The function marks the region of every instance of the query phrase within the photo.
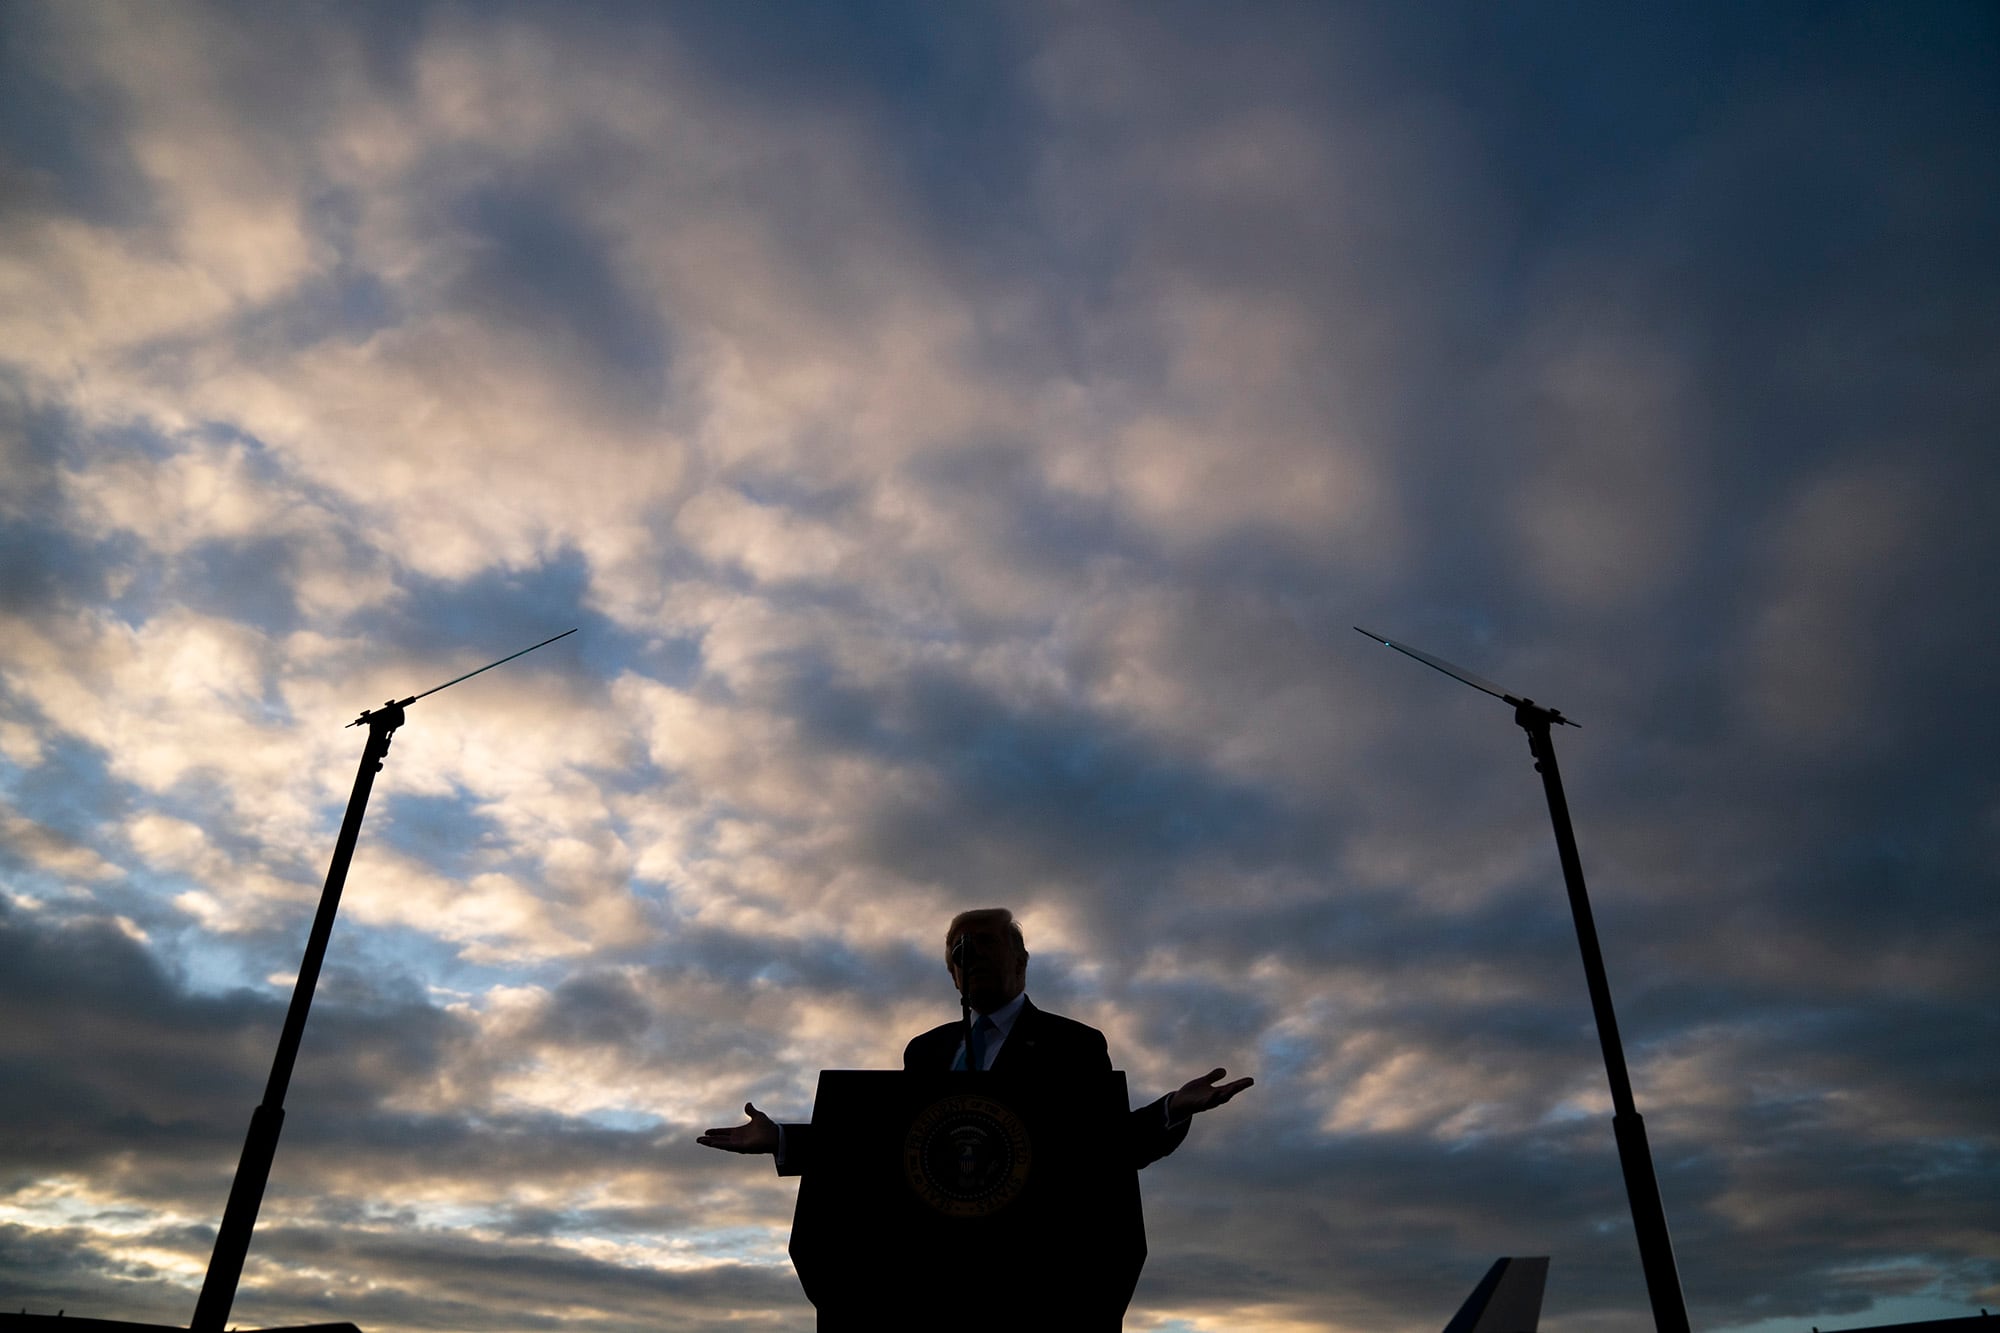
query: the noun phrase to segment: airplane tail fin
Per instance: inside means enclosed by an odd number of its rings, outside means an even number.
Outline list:
[[[1445,1333],[1536,1333],[1549,1261],[1546,1257],[1498,1258],[1442,1332]]]

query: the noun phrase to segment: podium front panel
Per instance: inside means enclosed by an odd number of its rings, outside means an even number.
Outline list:
[[[823,1071],[812,1121],[812,1160],[801,1181],[791,1252],[802,1283],[828,1329],[850,1319],[877,1329],[952,1313],[936,1327],[998,1327],[1024,1318],[1053,1319],[1065,1328],[1116,1328],[1143,1265],[1145,1246],[1136,1175],[1127,1143],[1131,1123],[1123,1074],[1113,1073],[1055,1084],[987,1072]]]

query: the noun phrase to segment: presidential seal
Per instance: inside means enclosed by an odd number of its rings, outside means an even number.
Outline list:
[[[983,1217],[998,1211],[1016,1198],[1026,1183],[1032,1161],[1032,1147],[1024,1125],[1014,1112],[992,1099],[975,1095],[959,1095],[938,1100],[917,1116],[905,1137],[904,1154],[905,1173],[914,1191],[936,1211],[950,1217]]]

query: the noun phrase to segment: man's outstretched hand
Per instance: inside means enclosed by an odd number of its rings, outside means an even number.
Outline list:
[[[1169,1096],[1167,1108],[1169,1121],[1177,1123],[1197,1113],[1212,1109],[1225,1103],[1255,1082],[1251,1077],[1240,1078],[1225,1084],[1217,1084],[1227,1071],[1219,1067],[1189,1082]]]
[[[743,1109],[750,1118],[746,1125],[726,1128],[711,1128],[697,1138],[698,1144],[732,1152],[752,1154],[777,1152],[779,1145],[779,1131],[775,1122],[748,1102]]]

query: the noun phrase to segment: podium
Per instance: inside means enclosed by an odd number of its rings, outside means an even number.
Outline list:
[[[802,1178],[789,1253],[824,1333],[921,1329],[950,1333],[1020,1333],[1023,1328],[1117,1331],[1147,1253],[1136,1173],[1125,1148],[1129,1114],[1124,1074],[1114,1072],[1052,1084],[992,1072],[829,1071],[821,1074],[812,1120],[813,1158]]]

